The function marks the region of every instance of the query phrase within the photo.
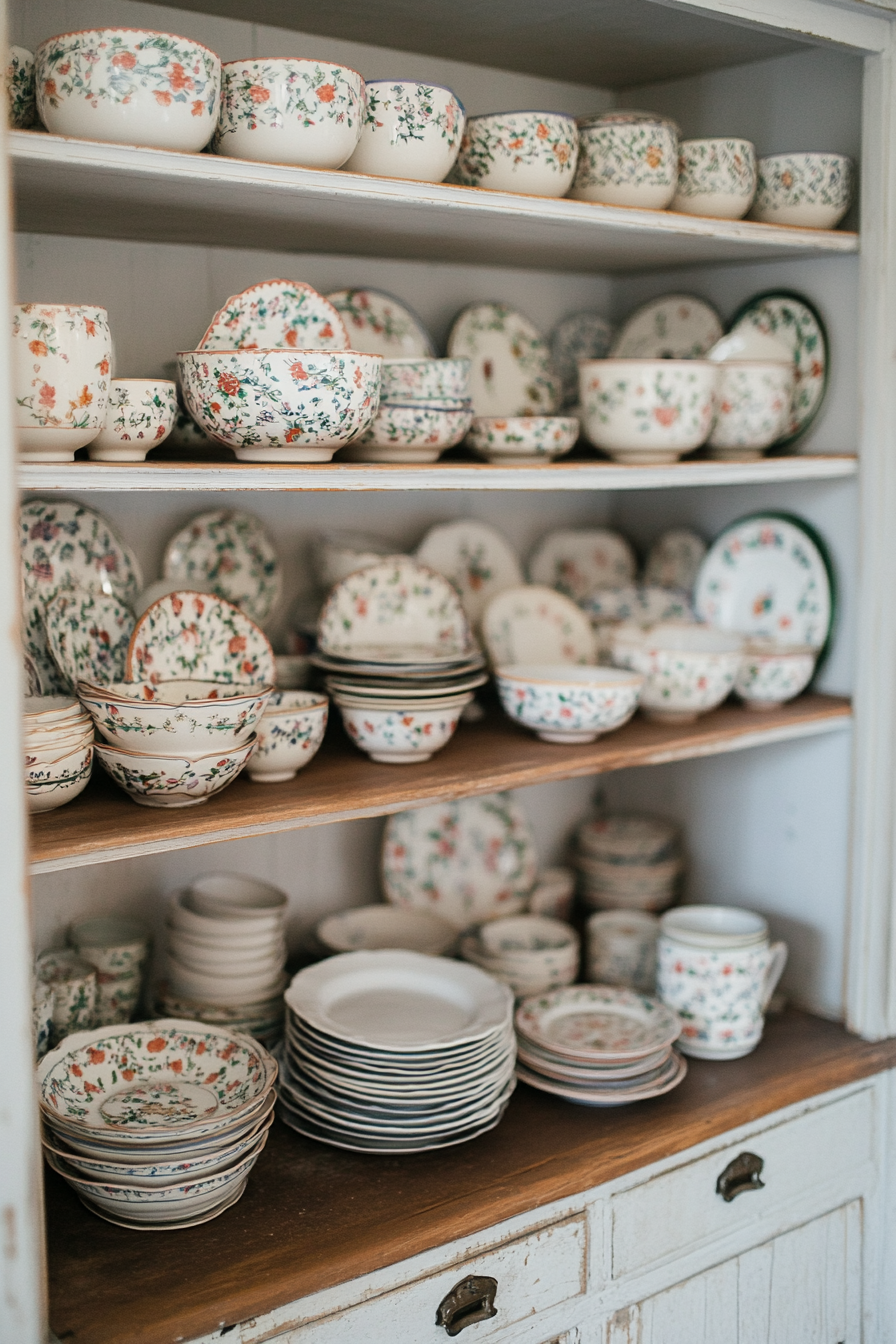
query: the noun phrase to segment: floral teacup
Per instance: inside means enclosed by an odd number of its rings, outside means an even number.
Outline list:
[[[457,184],[550,197],[564,196],[572,184],[578,153],[578,130],[573,117],[560,113],[524,111],[499,114],[487,114],[470,118],[450,180]]]
[[[659,931],[659,922],[655,915],[639,910],[603,910],[590,916],[587,923],[587,968],[590,982],[619,985],[647,994],[655,993],[657,940]]]
[[[675,193],[678,176],[678,127],[668,119],[647,113],[615,111],[579,119],[580,150],[574,183],[569,192],[571,198],[622,206],[661,209],[668,207]]]
[[[745,647],[734,687],[735,692],[744,702],[747,708],[759,711],[773,709],[799,695],[812,679],[819,650],[804,646],[777,644],[773,641],[751,640]]]
[[[328,720],[328,700],[326,696],[306,690],[277,690],[271,696],[265,713],[257,724],[258,746],[248,765],[249,778],[261,782],[283,782],[290,779],[315,756],[323,740]]]
[[[82,920],[72,925],[69,932],[70,941],[81,957],[102,973],[118,976],[138,974],[147,960],[149,950],[149,934],[145,927],[135,920],[114,916],[100,916]]]
[[[716,396],[715,421],[708,440],[710,455],[715,458],[742,461],[755,460],[787,432],[790,425],[795,376],[793,362],[750,361],[725,361],[720,363]]]
[[[671,207],[673,211],[726,219],[743,218],[751,206],[756,189],[757,172],[754,146],[748,140],[713,138],[682,141],[679,147],[679,172],[677,188]]]
[[[104,426],[112,360],[112,348],[107,311],[101,307],[30,303],[14,306],[12,315],[17,438],[21,456],[26,461],[72,461],[76,450],[91,442]]]
[[[465,114],[463,106],[451,90],[443,86],[413,81],[383,80],[367,81],[365,114],[357,147],[346,165],[348,171],[431,182],[442,182],[455,162],[464,130]]]
[[[815,228],[835,228],[848,210],[852,201],[855,175],[853,161],[844,155],[816,153],[776,154],[760,159],[758,165],[758,183],[751,218],[765,222]]]
[[[94,1023],[97,994],[97,974],[93,966],[80,958],[76,952],[67,950],[47,951],[38,955],[35,965],[37,979],[51,988],[53,995],[52,1024],[52,1046],[72,1032],[90,1028]]]
[[[110,461],[143,461],[150,449],[164,441],[172,431],[178,412],[175,383],[167,380],[132,379],[113,379],[110,385],[105,424],[88,448],[91,460]]]

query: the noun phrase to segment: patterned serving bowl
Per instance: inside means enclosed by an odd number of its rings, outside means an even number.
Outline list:
[[[34,56],[32,52],[19,46],[9,46],[5,74],[5,81],[8,103],[8,124],[13,129],[27,129],[33,125],[36,115],[35,70]]]
[[[196,351],[179,353],[178,362],[184,398],[191,415],[213,439],[232,448],[240,461],[330,461],[334,452],[367,429],[376,414],[379,403],[382,356],[353,351],[244,349],[229,351]]]
[[[795,377],[793,362],[749,360],[741,361],[727,360],[719,363],[715,419],[708,441],[710,457],[741,461],[757,460],[765,450],[786,434],[790,423]]]
[[[494,673],[502,704],[508,716],[534,731],[543,741],[562,744],[593,742],[599,735],[620,728],[635,713],[645,679],[639,674],[608,667],[524,664],[499,666]]]
[[[719,366],[708,360],[688,359],[609,359],[580,361],[581,405],[586,435],[593,445],[607,452],[615,460],[625,463],[660,464],[673,462],[705,442],[712,428]]]
[[[217,120],[221,85],[221,64],[217,55],[205,46],[183,37],[149,30],[114,27],[61,34],[42,43],[35,53],[37,106],[41,121],[51,133],[79,138],[142,145],[171,150],[199,152],[209,143]]]
[[[641,706],[647,717],[655,721],[679,724],[688,723],[722,703],[733,688],[742,658],[743,638],[738,635],[694,624],[661,624],[646,628],[624,622],[613,632],[613,661],[618,665],[639,672],[646,678],[641,695]]]
[[[12,320],[16,438],[23,461],[72,461],[75,452],[96,437],[105,424],[112,355],[112,341],[106,309],[93,305],[82,306],[46,303],[13,305]]]
[[[382,368],[381,398],[383,403],[402,404],[413,402],[442,405],[458,400],[466,402],[469,397],[470,360],[466,358],[428,358],[405,357],[394,359],[385,359]]]
[[[744,647],[743,656],[733,688],[749,709],[762,710],[772,709],[800,694],[811,681],[819,651],[806,646],[777,645],[773,641],[751,640]]]
[[[727,219],[741,219],[750,208],[756,191],[757,173],[755,150],[751,142],[739,139],[711,138],[681,141],[679,148],[679,169],[677,187],[670,209],[677,212]]]
[[[466,441],[468,446],[485,459],[497,463],[528,464],[535,460],[552,460],[569,452],[579,438],[580,422],[576,417],[543,416],[491,417],[479,415],[473,419]]]
[[[365,114],[363,79],[357,72],[341,64],[313,59],[268,58],[234,61],[223,64],[220,117],[214,138],[215,153],[236,158],[328,169],[340,168],[350,157],[358,143]]]
[[[561,113],[529,111],[478,115],[468,119],[459,154],[449,180],[456,184],[549,197],[559,197],[566,194],[574,178],[579,146],[578,131],[574,117]]]
[[[190,757],[217,750],[228,751],[242,746],[257,728],[272,692],[272,687],[183,680],[177,681],[116,683],[100,687],[84,681],[78,683],[78,695],[100,734],[111,745],[140,751],[145,756],[185,753]]]
[[[311,761],[320,747],[327,727],[329,703],[325,695],[309,691],[274,691],[258,725],[258,745],[248,767],[249,778],[261,782],[283,782],[293,778],[297,772]]]
[[[413,402],[406,404],[382,403],[368,429],[345,449],[344,457],[349,460],[399,462],[434,462],[444,450],[462,441],[474,417],[470,401],[457,398],[454,405],[444,403],[435,405]]]
[[[91,460],[110,461],[143,461],[150,450],[165,441],[173,429],[178,411],[175,382],[166,380],[134,379],[112,379],[110,386],[104,427],[90,445],[89,456]]]
[[[852,160],[845,155],[817,153],[774,154],[759,160],[757,191],[749,217],[765,222],[814,228],[832,229],[841,221],[851,205],[854,191],[855,172]]]
[[[463,105],[453,92],[445,86],[409,81],[383,80],[367,81],[360,139],[345,168],[353,172],[431,182],[442,182],[453,166],[459,150],[466,120]]]
[[[474,699],[472,693],[429,702],[412,702],[399,707],[381,707],[374,703],[334,693],[333,698],[339,707],[347,734],[356,745],[376,762],[391,764],[411,764],[424,762],[448,743],[456,730],[464,706]]]
[[[94,749],[100,763],[113,780],[138,804],[159,808],[179,808],[201,804],[230,784],[242,770],[255,748],[256,738],[253,733],[248,741],[240,746],[197,755],[154,755],[147,752],[98,743]]]
[[[678,127],[670,120],[653,114],[618,110],[578,119],[580,146],[575,179],[568,194],[572,198],[620,206],[660,209],[668,207],[675,193],[678,177]]]

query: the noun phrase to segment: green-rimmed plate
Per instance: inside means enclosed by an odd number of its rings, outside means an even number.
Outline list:
[[[809,300],[800,294],[785,290],[775,290],[758,294],[747,301],[735,314],[729,328],[729,333],[749,328],[775,338],[790,350],[794,361],[795,381],[789,430],[776,443],[776,448],[789,445],[806,432],[820,410],[826,393],[829,373],[829,348],[826,330],[821,317]]]

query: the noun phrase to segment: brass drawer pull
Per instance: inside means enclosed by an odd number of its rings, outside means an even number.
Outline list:
[[[444,1327],[449,1336],[455,1336],[468,1326],[495,1316],[497,1312],[494,1302],[498,1286],[496,1279],[488,1276],[470,1276],[456,1284],[442,1300],[436,1312],[436,1324]]]
[[[718,1178],[715,1190],[726,1202],[730,1202],[743,1192],[764,1188],[764,1183],[760,1178],[764,1165],[764,1159],[750,1152],[743,1152],[730,1162]]]

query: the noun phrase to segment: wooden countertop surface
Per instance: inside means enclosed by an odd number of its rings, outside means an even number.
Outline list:
[[[461,1147],[409,1157],[355,1155],[306,1140],[277,1122],[240,1202],[216,1220],[196,1228],[169,1233],[144,1233],[115,1227],[90,1214],[58,1176],[46,1170],[51,1327],[63,1344],[174,1344],[235,1323],[446,1242],[468,1235],[560,1197],[582,1192],[793,1103],[896,1066],[896,1039],[867,1044],[831,1023],[791,1009],[768,1023],[765,1039],[751,1057],[723,1063],[692,1061],[684,1084],[665,1097],[619,1109],[603,1110],[579,1107],[520,1085],[501,1124],[492,1132]]]

